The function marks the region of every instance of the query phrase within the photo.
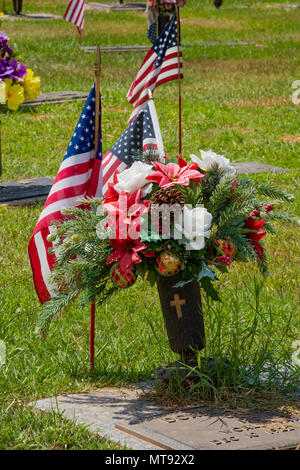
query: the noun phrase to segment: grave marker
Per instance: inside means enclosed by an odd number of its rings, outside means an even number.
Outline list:
[[[88,93],[84,92],[70,91],[65,91],[62,92],[41,93],[36,99],[32,101],[28,100],[20,105],[21,107],[32,106],[36,106],[48,104],[57,104],[74,101],[87,99]]]
[[[46,200],[48,194],[55,178],[41,178],[37,178],[3,183],[0,182],[0,205],[24,205]],[[288,169],[260,163],[256,162],[236,162],[231,165],[236,168],[238,174],[257,174],[271,171],[277,173],[286,172],[290,171]]]
[[[231,42],[224,43],[216,42],[210,42],[208,43],[182,44],[181,46],[182,48],[191,47],[209,47],[222,46],[227,47],[250,46],[262,48],[265,46],[259,44],[254,44],[247,42],[237,42],[239,43]],[[122,52],[143,51],[148,51],[151,46],[145,45],[135,45],[123,46],[120,45],[116,46],[101,46],[101,52]],[[86,53],[94,53],[96,49],[95,46],[85,46],[81,49]]]
[[[71,394],[41,400],[30,404],[40,411],[61,410],[66,418],[73,419],[78,423],[89,425],[89,429],[136,450],[142,449],[147,450],[161,449],[184,450],[250,450],[289,449],[297,447],[300,442],[300,421],[298,417],[292,416],[287,417],[274,413],[231,410],[207,406],[197,406],[173,410],[161,407],[154,402],[142,399],[138,397],[143,390],[139,388],[105,388],[87,393]]]
[[[102,3],[91,2],[86,4],[86,10],[110,11],[145,11],[146,9],[146,3],[144,2],[128,2],[122,3],[118,2]]]

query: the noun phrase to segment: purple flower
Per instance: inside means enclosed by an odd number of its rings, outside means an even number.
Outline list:
[[[7,57],[11,57],[13,51],[12,47],[7,44],[8,40],[9,40],[8,36],[4,33],[0,31],[0,57],[2,58]]]
[[[8,76],[7,74],[7,78],[15,79],[19,81],[23,81],[24,76],[27,74],[27,69],[25,65],[21,63],[16,59],[13,59],[9,61],[9,66],[11,66],[13,70],[12,71]]]
[[[14,71],[13,67],[10,66],[7,60],[3,59],[0,59],[0,80],[2,81],[6,78],[10,78],[10,73],[11,75]]]
[[[12,55],[13,51],[12,47],[7,44],[2,47],[1,48],[1,43],[0,45],[0,56],[1,58],[5,58],[10,59]]]
[[[9,39],[8,36],[4,33],[0,31],[0,42],[5,41],[6,43]]]

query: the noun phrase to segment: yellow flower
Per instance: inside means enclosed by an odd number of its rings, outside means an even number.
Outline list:
[[[12,110],[16,110],[19,108],[20,104],[24,102],[25,100],[23,87],[20,84],[16,83],[12,83],[14,82],[10,79],[5,79],[4,82],[6,86],[6,97],[8,109]]]
[[[31,69],[27,69],[27,73],[25,77],[24,78],[24,88],[26,97],[27,97],[31,100],[35,100],[38,95],[40,94],[40,90],[41,82],[40,77],[36,77],[35,78],[34,73]]]

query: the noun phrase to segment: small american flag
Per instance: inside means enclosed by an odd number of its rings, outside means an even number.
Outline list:
[[[155,149],[162,160],[165,154],[158,120],[155,107],[153,100],[150,100],[148,104],[139,113],[133,120],[123,134],[104,156],[102,161],[100,156],[96,158],[92,173],[91,182],[89,189],[88,196],[101,197],[106,193],[109,184],[113,179],[114,172],[118,169],[120,172],[132,165],[134,161],[134,155],[141,151],[145,151],[148,149]]]
[[[105,193],[108,188],[108,183],[113,180],[113,175],[116,170],[122,171],[133,163],[133,156],[137,151],[155,148],[160,156],[164,156],[164,150],[158,121],[153,100],[152,99],[133,121],[114,145],[104,156],[102,162],[102,141],[100,132],[97,157],[94,158],[95,86],[93,86],[80,117],[59,170],[30,240],[28,250],[32,268],[35,286],[40,302],[44,303],[56,295],[56,291],[48,280],[55,263],[55,256],[47,251],[54,245],[47,238],[51,233],[54,220],[62,220],[65,216],[60,212],[66,208],[71,208],[80,206],[79,198],[87,196],[98,197]]]
[[[34,281],[37,293],[39,298],[42,303],[47,301],[56,294],[49,282],[48,277],[52,270],[55,260],[54,254],[48,254],[48,249],[52,247],[52,243],[47,240],[47,236],[51,234],[53,222],[64,218],[61,211],[66,208],[72,208],[80,205],[78,198],[86,196],[89,188],[93,164],[95,163],[94,136],[95,106],[95,87],[93,86],[82,112],[59,170],[39,218],[30,240],[28,250],[32,268]],[[101,158],[101,151],[102,143],[100,138],[97,158]]]
[[[157,40],[147,54],[134,80],[127,95],[127,100],[135,107],[130,117],[129,122],[131,122],[148,100],[148,89],[152,90],[162,84],[177,79],[179,74],[178,65],[177,27],[177,19],[175,12],[173,17],[162,32]],[[182,55],[180,46],[180,70],[182,67]],[[182,72],[179,77],[183,78]]]
[[[84,22],[84,20],[85,0],[70,0],[66,11],[63,18],[67,21],[68,21],[77,26],[79,33],[81,34],[83,30]]]

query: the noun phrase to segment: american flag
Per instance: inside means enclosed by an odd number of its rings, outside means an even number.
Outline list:
[[[178,67],[177,25],[177,19],[175,12],[172,19],[166,26],[155,43],[148,52],[129,90],[127,96],[128,101],[135,107],[130,117],[129,122],[131,122],[148,100],[148,89],[152,90],[162,84],[177,79],[179,74]],[[182,54],[180,45],[180,70],[182,67]],[[180,75],[183,78],[182,72]]]
[[[28,248],[36,290],[39,298],[42,303],[48,300],[56,294],[48,281],[48,277],[52,270],[55,260],[54,255],[48,253],[48,249],[52,247],[52,243],[46,239],[53,229],[51,226],[55,220],[64,218],[61,211],[66,208],[72,208],[80,205],[78,198],[86,196],[90,183],[92,168],[95,161],[94,138],[95,104],[95,87],[93,86],[84,107],[56,177],[32,235]],[[102,143],[100,138],[97,158],[101,158],[101,151]]]
[[[65,216],[60,212],[64,209],[76,207],[80,205],[78,198],[87,196],[98,197],[105,193],[108,188],[108,183],[113,180],[113,175],[116,170],[122,171],[133,163],[135,153],[140,150],[145,150],[151,147],[156,148],[159,155],[164,157],[164,152],[159,125],[153,101],[152,99],[133,121],[119,139],[105,155],[102,161],[102,141],[100,132],[98,151],[95,159],[94,156],[95,88],[93,87],[86,102],[59,170],[30,240],[28,250],[32,268],[35,286],[40,302],[46,302],[56,295],[56,291],[48,280],[55,263],[55,256],[47,251],[54,245],[47,238],[53,230],[53,221],[62,220]]]
[[[84,21],[85,0],[70,0],[66,11],[63,18],[67,21],[68,21],[77,26],[80,35],[83,29]]]
[[[148,104],[138,114],[129,125],[127,129],[111,148],[103,157],[102,163],[100,158],[96,159],[91,180],[89,196],[102,197],[108,189],[108,185],[113,179],[114,172],[118,169],[120,172],[133,164],[134,160],[134,156],[140,151],[144,151],[151,148],[156,149],[160,158],[164,158],[164,151],[160,129],[158,120],[153,100],[150,100]]]

